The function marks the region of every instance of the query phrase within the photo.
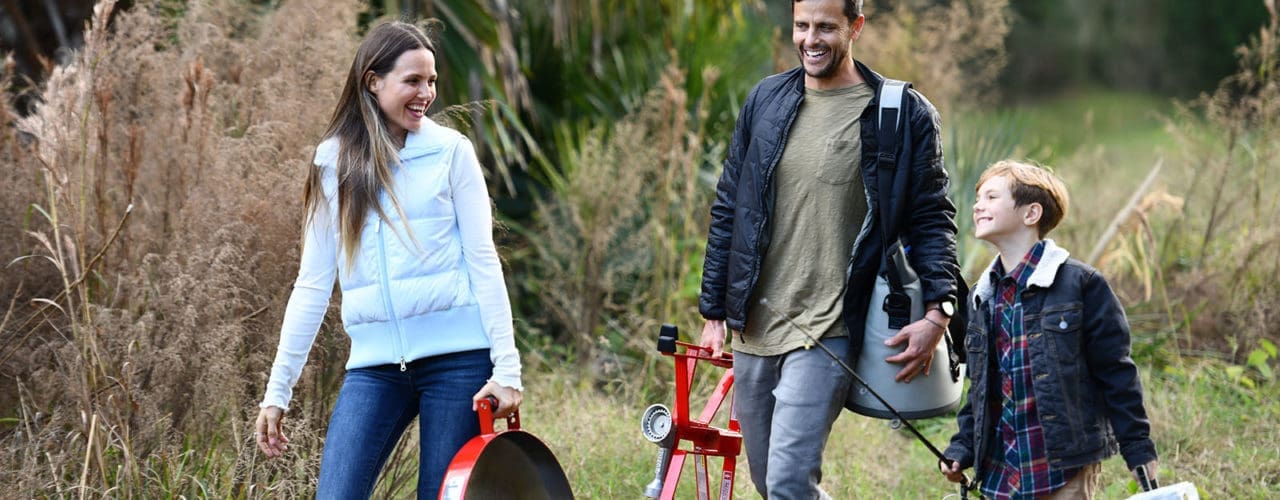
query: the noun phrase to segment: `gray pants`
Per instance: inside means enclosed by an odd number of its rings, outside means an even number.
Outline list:
[[[832,426],[842,409],[852,379],[832,358],[816,346],[809,349],[798,349],[782,355],[761,357],[740,353],[734,353],[735,383],[733,405],[742,430],[752,480],[761,497],[771,499],[809,499],[826,497],[819,487],[823,452]],[[850,346],[848,337],[827,338],[821,341],[842,359]]]

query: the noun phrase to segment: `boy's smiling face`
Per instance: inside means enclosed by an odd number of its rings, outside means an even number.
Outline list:
[[[1018,207],[1012,194],[1009,177],[997,175],[990,178],[979,187],[973,210],[975,238],[996,243],[1010,236],[1024,236],[1024,232],[1029,232],[1031,236],[1038,237],[1037,225],[1041,211],[1038,202]]]

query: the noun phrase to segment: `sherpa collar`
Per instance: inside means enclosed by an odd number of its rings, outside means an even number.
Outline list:
[[[1070,255],[1067,250],[1059,246],[1051,239],[1046,239],[1044,251],[1039,262],[1026,283],[1028,287],[1034,286],[1046,289],[1052,285],[1058,270],[1067,260]],[[983,272],[970,298],[975,308],[979,297],[984,301],[989,301],[994,293],[994,284],[991,280],[989,272]],[[985,269],[990,270],[999,258],[998,254]]]

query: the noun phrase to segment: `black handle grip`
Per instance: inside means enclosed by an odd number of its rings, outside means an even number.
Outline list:
[[[1134,472],[1137,477],[1140,489],[1145,492],[1159,488],[1156,478],[1150,476],[1146,464],[1140,465],[1134,469]]]
[[[671,354],[676,352],[676,342],[678,338],[678,328],[670,324],[663,324],[660,330],[657,346],[657,351],[664,353]]]

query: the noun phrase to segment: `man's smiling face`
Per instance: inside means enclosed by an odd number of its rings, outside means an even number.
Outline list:
[[[793,41],[807,76],[814,79],[821,80],[833,77],[845,64],[852,64],[849,54],[851,42],[859,36],[862,25],[862,17],[850,21],[843,12],[844,0],[804,0],[793,4]]]

